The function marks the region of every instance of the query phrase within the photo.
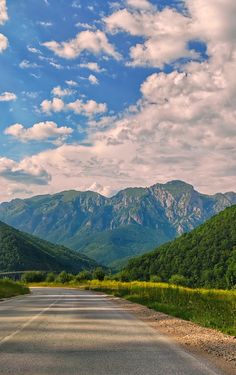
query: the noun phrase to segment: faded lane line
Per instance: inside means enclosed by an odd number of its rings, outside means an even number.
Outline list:
[[[51,309],[61,298],[59,298],[47,307],[40,312],[40,313],[36,315],[31,318],[21,326],[16,331],[11,334],[0,340],[0,346],[7,342],[15,336],[20,333],[28,326],[34,321],[42,315],[47,311]]]

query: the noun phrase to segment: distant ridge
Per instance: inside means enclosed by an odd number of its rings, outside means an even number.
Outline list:
[[[146,252],[161,244],[173,239],[185,232],[189,232],[217,213],[236,203],[236,193],[232,192],[207,195],[197,192],[192,185],[176,179],[165,184],[156,184],[147,188],[128,188],[119,192],[111,198],[107,198],[95,192],[87,192],[67,191],[51,195],[38,196],[27,199],[17,199],[0,205],[0,219],[16,228],[52,242],[64,245],[83,253],[103,264],[115,267],[119,267],[132,257]]]

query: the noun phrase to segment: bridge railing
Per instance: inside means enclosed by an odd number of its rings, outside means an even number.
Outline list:
[[[26,273],[35,272],[37,272],[35,271],[37,270],[30,270],[32,271],[28,270],[30,271],[18,271],[4,272],[0,272],[0,279],[6,278],[10,278],[14,280],[20,280],[22,275]],[[45,272],[45,273],[49,271],[42,270],[44,271],[38,270],[37,271],[38,272]]]

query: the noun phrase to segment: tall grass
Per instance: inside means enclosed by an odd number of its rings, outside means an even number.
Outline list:
[[[29,288],[19,283],[17,283],[7,279],[2,279],[4,280],[0,280],[0,299],[2,298],[6,298],[29,293]]]
[[[139,282],[132,282],[128,283],[112,281],[107,281],[101,282],[94,280],[89,282],[87,288],[95,290],[101,291],[121,297],[131,301],[139,303],[156,310],[197,323],[203,326],[217,329],[227,334],[236,335],[236,291],[213,290],[199,289],[193,289],[175,286],[163,283]]]

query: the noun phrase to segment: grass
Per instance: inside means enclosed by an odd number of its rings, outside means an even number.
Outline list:
[[[0,299],[3,298],[7,298],[15,296],[22,295],[29,293],[29,288],[20,283],[17,283],[7,279],[2,279],[4,280],[0,280]]]
[[[177,317],[197,323],[205,327],[216,329],[224,333],[236,336],[236,291],[193,289],[175,286],[163,283],[139,282],[121,283],[123,282],[109,281],[100,282],[95,280],[88,283],[86,288],[100,291],[127,299],[127,300],[141,304],[158,311]]]

